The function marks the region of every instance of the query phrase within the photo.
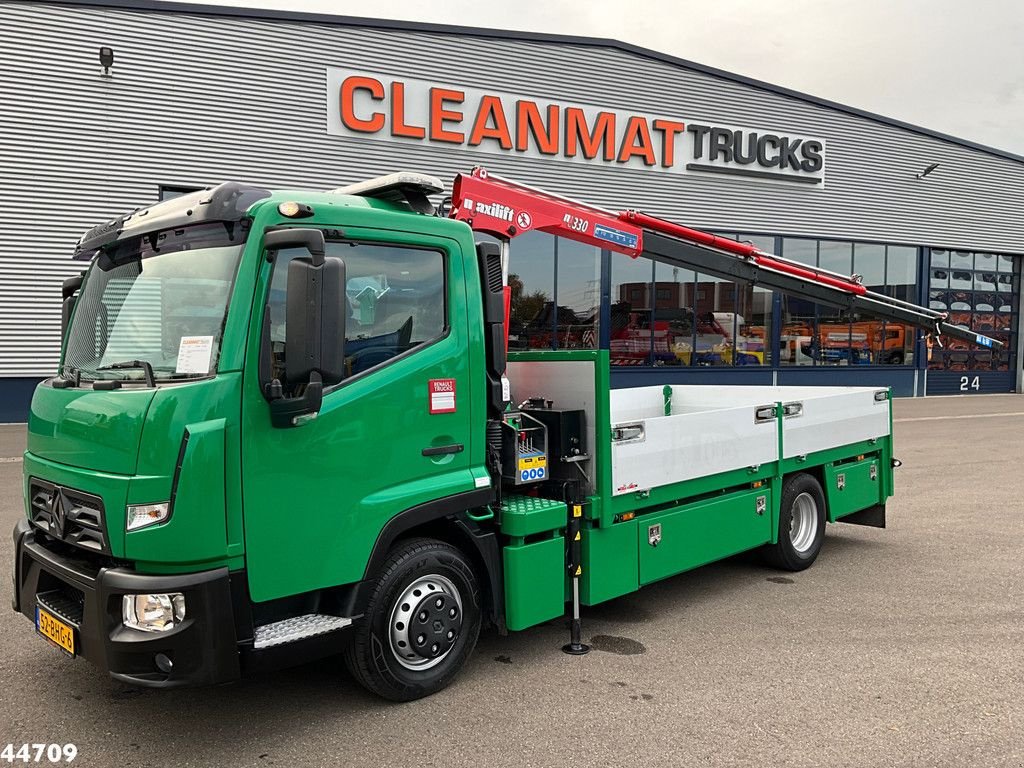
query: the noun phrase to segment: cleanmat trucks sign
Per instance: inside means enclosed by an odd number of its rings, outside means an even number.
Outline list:
[[[825,176],[825,140],[779,130],[745,128],[697,118],[640,113],[627,110],[551,100],[351,70],[327,68],[328,133],[339,135],[407,143],[443,145],[492,154],[518,154],[529,157],[668,172],[735,176],[823,186]]]

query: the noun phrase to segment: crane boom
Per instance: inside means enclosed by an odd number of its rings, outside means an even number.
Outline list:
[[[532,229],[635,257],[643,253],[661,261],[726,279],[756,284],[809,300],[878,318],[912,325],[936,336],[938,340],[944,335],[994,350],[1005,346],[1000,341],[948,322],[948,314],[868,290],[857,275],[848,276],[789,260],[744,243],[673,223],[633,210],[614,212],[503,178],[477,167],[469,174],[460,174],[454,181],[450,217],[467,222],[474,230],[490,234],[505,242]]]

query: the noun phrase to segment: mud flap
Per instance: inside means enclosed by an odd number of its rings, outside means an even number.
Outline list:
[[[839,518],[836,522],[853,524],[879,528],[886,528],[886,509],[885,504],[878,504]]]

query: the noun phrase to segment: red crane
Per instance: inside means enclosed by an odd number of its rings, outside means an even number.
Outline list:
[[[496,236],[506,247],[503,259],[507,321],[510,300],[507,277],[508,263],[508,240],[533,229],[635,257],[644,252],[659,260],[735,280],[747,281],[819,302],[884,319],[911,324],[934,334],[937,339],[945,334],[986,348],[1002,348],[1000,341],[947,322],[948,314],[867,290],[858,275],[847,276],[786,259],[744,243],[666,221],[631,209],[615,212],[555,194],[488,173],[479,166],[470,173],[457,175],[453,187],[450,216],[467,223],[475,230]]]

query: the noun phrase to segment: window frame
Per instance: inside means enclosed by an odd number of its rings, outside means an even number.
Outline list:
[[[324,395],[336,392],[351,382],[360,380],[449,338],[452,332],[451,311],[452,304],[450,272],[451,254],[450,249],[439,243],[431,245],[398,243],[388,240],[376,240],[363,237],[357,238],[339,237],[337,228],[317,226],[324,234],[327,247],[333,244],[358,245],[407,249],[439,254],[441,258],[443,309],[443,324],[441,333],[363,371],[346,377],[342,381],[323,388]],[[259,377],[261,392],[267,397],[267,386],[272,380],[272,353],[270,327],[270,304],[271,288],[275,272],[281,260],[276,257],[270,265],[262,311]],[[330,257],[329,249],[325,247],[325,257]],[[264,377],[270,371],[271,379]]]

